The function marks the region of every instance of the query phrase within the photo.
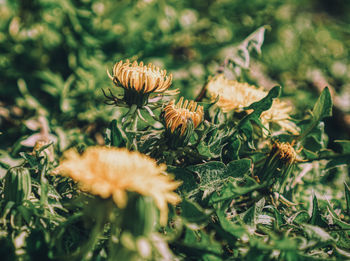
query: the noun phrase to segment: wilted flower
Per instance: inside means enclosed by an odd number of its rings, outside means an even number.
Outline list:
[[[153,198],[157,207],[160,209],[160,222],[164,225],[167,220],[168,208],[167,203],[177,204],[180,200],[179,196],[173,192],[181,183],[173,180],[170,176],[165,173],[166,165],[157,165],[155,160],[147,156],[137,152],[131,152],[126,149],[102,147],[89,147],[81,156],[76,150],[70,150],[64,153],[64,158],[59,165],[58,169],[61,174],[68,176],[77,182],[83,190],[104,198],[112,197],[117,206],[121,208],[125,207],[127,203],[127,192],[135,192],[145,196],[149,196]]]
[[[293,143],[276,141],[273,145],[269,154],[262,169],[259,171],[258,176],[261,181],[266,182],[275,187],[276,190],[277,188],[281,194],[286,187],[290,178],[290,175],[295,164],[297,160],[297,153],[293,147]]]
[[[187,143],[194,129],[202,122],[203,118],[203,107],[192,101],[185,100],[182,96],[176,105],[173,99],[164,109],[163,114],[166,128],[169,134],[168,136],[174,137],[176,139],[180,139],[182,143]]]
[[[283,161],[288,164],[291,164],[295,162],[297,155],[296,151],[295,150],[292,145],[288,142],[275,142],[273,146],[270,154],[272,154],[272,155],[277,153],[278,157]]]
[[[258,101],[265,97],[267,93],[263,88],[259,88],[245,83],[241,83],[234,80],[229,80],[222,74],[215,77],[208,83],[207,88],[208,93],[212,101],[215,101],[219,95],[219,98],[216,104],[225,112],[236,111],[238,112],[243,111],[245,107],[247,107],[253,103]],[[299,130],[295,123],[291,121],[289,115],[293,108],[285,102],[278,99],[274,99],[272,106],[269,110],[265,111],[261,114],[261,121],[264,126],[268,128],[270,123],[278,124],[282,129],[290,132],[296,135],[298,134]]]
[[[124,90],[124,101],[129,105],[135,104],[140,107],[147,104],[150,93],[161,93],[166,91],[170,86],[172,82],[172,77],[171,73],[168,77],[166,70],[162,70],[151,63],[144,67],[143,61],[138,64],[137,60],[132,63],[128,60],[125,62],[121,61],[115,64],[113,68],[113,76],[109,75],[109,76],[113,81],[116,85],[121,86]]]

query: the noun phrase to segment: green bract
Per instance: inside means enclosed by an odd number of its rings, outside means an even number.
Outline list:
[[[31,193],[32,184],[31,183],[31,178],[30,173],[28,169],[23,167],[13,167],[8,170],[5,176],[4,181],[4,198],[6,202],[13,201],[17,205],[21,205],[24,200],[28,200]]]

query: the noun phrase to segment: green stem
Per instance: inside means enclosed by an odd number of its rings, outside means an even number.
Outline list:
[[[136,151],[137,149],[136,134],[137,130],[138,118],[137,110],[139,109],[136,109],[133,113],[130,119],[129,123],[131,123],[131,127],[128,131],[126,128],[126,131],[130,133],[132,137],[131,136],[131,141],[128,141],[127,146],[126,146],[129,150],[133,148],[133,146]]]
[[[112,208],[110,202],[106,201],[95,210],[99,213],[96,217],[96,221],[88,240],[78,251],[78,252],[73,254],[73,259],[76,260],[90,260],[92,257],[94,249],[97,243],[100,239],[100,235],[103,233],[105,224],[108,222]]]
[[[132,127],[131,131],[135,133],[136,132],[137,132],[138,117],[137,112],[138,111],[137,109],[133,116],[132,121]]]
[[[350,157],[350,153],[345,153],[345,154],[329,155],[318,157],[319,158],[310,159],[303,161],[298,162],[301,163],[316,161],[323,160],[328,160],[346,157]]]

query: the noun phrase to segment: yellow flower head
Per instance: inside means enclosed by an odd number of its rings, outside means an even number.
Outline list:
[[[113,75],[112,80],[117,84],[121,84],[124,89],[128,90],[133,90],[139,93],[159,93],[163,92],[169,88],[172,82],[172,74],[167,76],[167,70],[162,70],[154,65],[150,63],[145,67],[142,61],[138,64],[137,60],[131,63],[127,59],[126,62],[121,61],[115,64],[113,68]]]
[[[139,194],[152,197],[160,211],[160,222],[162,225],[166,224],[168,212],[168,203],[175,204],[181,201],[180,196],[173,192],[182,182],[172,180],[170,176],[165,173],[166,165],[157,165],[155,160],[143,154],[136,152],[131,152],[126,149],[102,147],[90,147],[81,155],[75,150],[70,150],[64,153],[64,158],[59,165],[58,170],[61,174],[68,176],[77,182],[83,190],[104,198],[112,197],[117,206],[121,208],[125,207],[127,203],[127,191],[139,193]]]
[[[225,112],[235,111],[239,112],[253,103],[258,101],[265,97],[267,93],[263,88],[259,88],[245,83],[241,83],[234,80],[228,80],[224,75],[220,74],[212,79],[207,86],[207,91],[212,101],[215,101],[219,95],[217,105]],[[290,114],[293,108],[285,102],[275,98],[270,109],[261,113],[261,121],[268,129],[269,123],[274,123],[279,125],[282,129],[290,132],[296,135],[299,133],[299,129],[294,122],[290,121]]]
[[[203,118],[203,107],[199,105],[198,106],[196,102],[185,100],[182,96],[176,105],[173,99],[164,109],[164,116],[166,128],[171,130],[172,133],[179,127],[181,126],[181,130],[180,135],[184,134],[188,126],[190,120],[192,120],[195,129],[202,122]]]
[[[278,153],[279,158],[283,161],[289,164],[291,164],[295,162],[296,160],[297,154],[295,150],[292,145],[288,142],[275,142],[272,148],[272,150],[271,154],[275,154]]]

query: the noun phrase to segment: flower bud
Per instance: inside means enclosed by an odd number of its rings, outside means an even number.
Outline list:
[[[260,181],[269,183],[269,185],[274,186],[278,189],[281,194],[285,187],[287,180],[296,160],[297,154],[295,150],[291,144],[287,142],[275,142],[273,145],[269,155],[266,160],[264,166],[260,171],[258,176]]]
[[[29,170],[25,168],[21,167],[15,167],[8,170],[5,176],[4,187],[4,196],[6,201],[12,201],[19,205],[20,204],[21,204],[23,200],[27,200],[29,197],[31,193],[31,179]]]
[[[164,109],[163,114],[166,130],[165,134],[168,141],[168,143],[171,148],[175,148],[179,146],[186,146],[195,128],[197,128],[203,119],[203,107],[192,101],[185,100],[184,100],[183,96],[176,105],[173,99]]]

